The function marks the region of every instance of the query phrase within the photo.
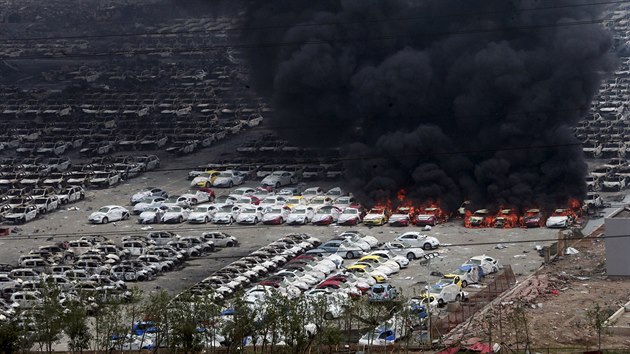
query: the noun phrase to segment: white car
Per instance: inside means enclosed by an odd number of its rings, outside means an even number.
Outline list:
[[[551,228],[566,228],[570,226],[574,221],[568,214],[568,210],[564,209],[556,209],[552,215],[547,219],[546,223],[546,227]]]
[[[323,196],[318,196],[309,200],[308,206],[312,207],[316,211],[323,207],[332,207],[332,201],[330,198]]]
[[[150,208],[160,207],[166,200],[164,197],[158,196],[148,196],[143,198],[138,202],[134,205],[132,210],[135,215],[139,214]]]
[[[409,244],[414,247],[420,247],[425,250],[429,250],[438,248],[440,243],[437,238],[430,236],[425,235],[420,233],[416,231],[409,231],[411,232],[406,232],[399,236],[395,238],[395,241],[403,241]]]
[[[130,212],[125,208],[121,206],[115,205],[108,205],[102,207],[97,211],[89,215],[88,221],[92,223],[100,223],[105,224],[111,221],[127,220],[130,216]]]
[[[386,250],[398,255],[406,257],[409,260],[413,260],[425,257],[425,251],[420,247],[414,247],[407,243],[403,241],[394,241],[392,242],[388,242],[383,245],[380,249]]]
[[[187,198],[188,201],[191,206],[196,204],[208,202],[212,202],[214,198],[209,193],[199,190],[193,190],[179,196],[182,197]]]
[[[162,216],[160,220],[164,223],[181,223],[188,219],[190,213],[190,209],[179,206],[169,206],[168,208]]]
[[[401,269],[403,268],[407,268],[410,262],[410,260],[404,256],[398,255],[391,251],[387,250],[374,250],[376,251],[372,251],[369,255],[376,255],[383,258],[394,261],[398,264]]]
[[[399,264],[395,261],[375,254],[372,254],[361,257],[356,264],[368,263],[377,268],[377,270],[381,271],[388,276],[395,273],[399,272],[401,268]]]
[[[341,213],[339,209],[331,205],[327,206],[323,206],[317,209],[317,211],[311,221],[312,224],[317,225],[330,225],[337,222],[338,218]]]
[[[218,208],[211,221],[215,224],[231,224],[236,221],[236,217],[240,214],[241,208],[235,205],[224,204]]]
[[[137,161],[142,167],[143,171],[148,171],[153,170],[160,167],[160,160],[157,156],[153,155],[142,155],[137,157]]]
[[[244,183],[244,178],[239,172],[231,170],[227,170],[219,173],[216,177],[213,182],[213,187],[222,187],[231,188],[236,185],[240,185]]]
[[[263,219],[263,214],[261,209],[257,207],[253,206],[244,206],[239,213],[236,218],[236,222],[240,224],[249,224],[254,225]]]
[[[330,199],[334,201],[339,198],[348,194],[339,187],[333,187],[326,192],[325,196],[329,197]]]
[[[437,301],[439,306],[441,306],[449,302],[455,302],[465,300],[466,296],[464,292],[461,290],[460,283],[455,282],[454,279],[443,278],[439,281],[431,286],[428,290],[428,294],[435,297]]]
[[[207,240],[213,241],[216,247],[233,247],[238,246],[238,241],[235,237],[220,231],[213,231],[209,232],[204,232],[201,237]]]
[[[34,219],[40,214],[37,207],[33,205],[19,205],[12,208],[4,217],[4,221],[16,224],[21,223],[25,223]]]
[[[304,225],[309,223],[313,219],[314,213],[313,208],[305,206],[296,206],[290,213],[287,218],[286,223],[292,225]]]
[[[144,224],[158,223],[161,222],[163,216],[169,208],[168,206],[161,205],[152,207],[147,208],[139,214],[138,221],[139,223]]]
[[[190,201],[191,201],[188,197],[182,196],[171,196],[164,200],[163,205],[170,206],[179,206],[188,208],[191,206]]]
[[[356,245],[362,249],[362,250],[367,252],[368,251],[372,248],[370,244],[366,240],[355,234],[343,233],[338,235],[332,240],[343,240],[348,242],[349,243]]]
[[[54,196],[49,196],[45,197],[38,197],[33,199],[31,203],[38,207],[40,214],[44,214],[58,209],[59,205],[59,201],[58,197]]]
[[[484,255],[480,256],[476,256],[472,257],[466,262],[462,264],[462,266],[469,265],[475,265],[480,266],[484,274],[489,274],[496,273],[500,269],[500,265],[498,261],[492,257]]]
[[[71,186],[62,189],[57,196],[58,196],[59,200],[62,205],[85,199],[85,191],[82,187],[78,186]]]
[[[336,198],[333,203],[333,205],[337,207],[343,211],[347,208],[352,207],[356,207],[358,210],[358,204],[354,197],[350,196],[343,196]]]
[[[314,198],[318,196],[323,196],[324,192],[321,187],[309,187],[302,192],[302,196],[307,202]]]
[[[286,197],[279,195],[274,195],[270,196],[267,196],[263,199],[260,201],[259,206],[264,208],[268,207],[281,206],[285,205],[287,201]]]
[[[263,224],[270,225],[276,225],[284,223],[288,219],[291,209],[285,206],[273,206],[268,208],[264,209],[264,214],[262,218]]]
[[[345,231],[338,235],[338,237],[342,237],[351,238],[352,235],[357,236],[369,244],[370,248],[374,248],[378,246],[379,242],[377,238],[373,236],[363,234],[362,232],[355,230],[347,230],[349,231]]]
[[[250,197],[254,195],[256,191],[254,188],[246,187],[241,187],[234,189],[230,194],[230,196],[237,198],[237,199],[241,197]]]
[[[188,223],[207,223],[211,221],[213,217],[217,210],[217,205],[213,204],[202,204],[196,206],[190,213],[188,217]]]
[[[264,178],[260,183],[264,186],[268,186],[276,188],[279,188],[286,185],[297,183],[298,179],[294,174],[288,171],[274,171],[269,175]]]
[[[359,209],[355,208],[346,207],[339,216],[337,222],[338,225],[358,225],[362,220],[361,213]]]
[[[89,185],[95,187],[109,187],[117,185],[121,181],[121,177],[119,173],[108,171],[96,171],[94,175],[89,179]]]

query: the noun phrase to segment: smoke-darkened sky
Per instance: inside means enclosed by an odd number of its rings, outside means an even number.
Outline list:
[[[391,196],[404,187],[409,196],[418,200],[437,199],[452,210],[465,198],[480,206],[511,205],[525,207],[536,205],[553,207],[585,194],[584,177],[587,170],[581,151],[571,129],[587,111],[600,82],[615,66],[611,36],[599,23],[585,24],[601,17],[602,8],[578,5],[586,2],[575,0],[545,2],[532,0],[422,1],[382,0],[268,0],[249,3],[243,39],[247,43],[268,44],[255,46],[247,53],[257,89],[270,97],[277,112],[272,125],[297,128],[281,130],[285,137],[302,144],[343,146],[346,157],[380,157],[376,159],[350,159],[345,162],[353,192],[368,201]]]

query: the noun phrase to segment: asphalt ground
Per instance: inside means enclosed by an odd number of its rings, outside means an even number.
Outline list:
[[[109,189],[89,190],[85,200],[48,214],[24,225],[19,225],[10,236],[0,238],[0,263],[15,263],[20,255],[40,246],[90,235],[104,234],[113,241],[119,241],[123,236],[133,234],[147,234],[146,225],[139,224],[133,215],[129,220],[95,225],[88,222],[89,214],[103,205],[116,204],[131,208],[129,200],[132,194],[148,186],[162,187],[172,195],[183,193],[189,189],[188,171],[199,165],[215,161],[233,152],[244,141],[262,131],[253,130],[224,141],[212,147],[189,156],[175,157],[156,152],[162,161],[161,169],[149,172]],[[461,219],[455,219],[447,223],[439,225],[424,233],[437,237],[443,246],[438,249],[439,256],[426,265],[414,260],[408,268],[391,277],[391,282],[402,289],[404,294],[411,295],[423,289],[425,284],[438,279],[430,272],[449,273],[472,256],[484,254],[497,258],[501,264],[509,264],[520,280],[540,266],[542,259],[534,249],[536,245],[550,244],[557,235],[558,230],[542,229],[465,229]],[[369,228],[361,225],[357,227],[325,226],[291,226],[283,225],[271,226],[259,225],[255,226],[198,224],[151,224],[154,230],[172,230],[181,235],[197,235],[210,230],[222,230],[238,238],[240,247],[223,249],[205,257],[189,260],[183,269],[165,274],[152,281],[137,283],[138,287],[146,292],[152,292],[164,289],[173,295],[189,287],[234,260],[291,232],[304,232],[326,241],[343,230],[356,229],[375,237],[381,242],[392,241],[397,235],[410,230],[422,230],[417,227],[395,227],[385,226]],[[307,186],[320,186],[325,189],[341,185],[341,181],[310,182]],[[230,193],[228,189],[216,189],[217,195]],[[259,181],[247,181],[245,186],[257,186]],[[507,246],[501,249],[494,248],[499,244]]]

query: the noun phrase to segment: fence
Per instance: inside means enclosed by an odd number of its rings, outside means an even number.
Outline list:
[[[479,291],[472,294],[466,302],[461,302],[460,305],[449,310],[445,316],[433,320],[431,326],[431,338],[437,338],[449,332],[461,323],[465,321],[482,308],[501,294],[511,288],[516,282],[515,276],[510,265],[505,265],[503,270],[496,274],[493,280],[487,284],[487,286]]]

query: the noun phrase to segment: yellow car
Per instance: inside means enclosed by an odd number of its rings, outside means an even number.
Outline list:
[[[463,284],[462,283],[462,279],[459,275],[451,274],[445,274],[436,284],[443,286],[441,287],[453,284],[457,285],[458,290],[461,290]]]
[[[360,258],[357,262],[362,262],[371,264],[375,267],[381,267],[380,269],[387,275],[400,272],[401,267],[396,261],[385,258],[378,255],[367,255]]]
[[[376,207],[378,208],[372,208],[368,213],[363,219],[363,224],[370,226],[382,226],[388,222],[389,215],[389,211],[385,208]]]
[[[371,268],[369,268],[369,266],[365,264],[357,264],[349,266],[345,269],[348,271],[354,273],[361,274],[365,274],[369,275],[376,280],[377,283],[382,283],[387,281],[387,277],[379,272],[373,272]]]
[[[220,173],[220,171],[212,170],[208,170],[193,179],[191,183],[191,187],[206,187],[208,188],[212,186],[217,177]]]

